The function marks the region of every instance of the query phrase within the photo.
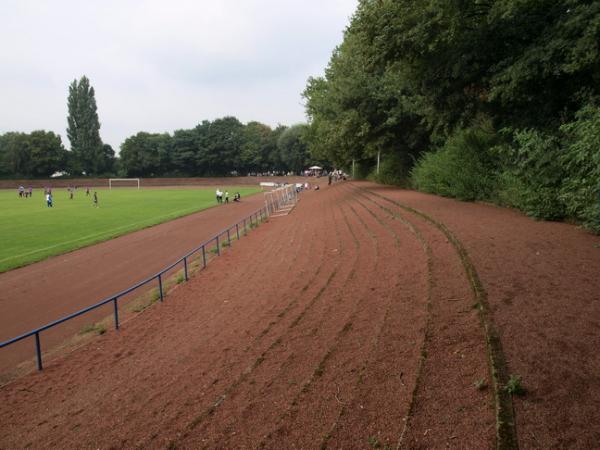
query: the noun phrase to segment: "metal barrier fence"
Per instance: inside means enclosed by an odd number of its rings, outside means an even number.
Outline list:
[[[214,243],[216,256],[220,256],[222,244],[226,242],[230,247],[233,231],[239,241],[240,232],[247,233],[248,222],[251,228],[268,217],[268,212],[265,208],[261,209],[219,233],[215,236],[194,249],[175,262],[154,275],[141,281],[129,288],[111,296],[93,305],[14,338],[0,343],[0,349],[30,337],[34,336],[38,371],[43,369],[40,337],[40,333],[65,322],[85,314],[102,306],[112,302],[114,307],[114,319],[115,329],[119,330],[119,313],[118,302],[120,298],[155,280],[158,280],[159,297],[160,301],[164,302],[163,275],[183,263],[184,278],[187,282],[189,278],[188,260],[196,253],[200,253],[202,261],[202,269],[206,268],[208,262],[206,248]]]

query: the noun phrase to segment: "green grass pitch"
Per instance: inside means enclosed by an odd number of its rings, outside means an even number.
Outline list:
[[[65,188],[53,189],[54,208],[47,208],[45,200],[45,196],[42,189],[35,189],[31,198],[19,198],[15,190],[0,190],[0,272],[2,272],[79,248],[103,241],[140,229],[199,211],[216,205],[215,188],[205,189],[140,189],[122,188],[110,190],[97,188],[99,208],[95,208],[92,201],[93,189],[87,197],[84,189],[78,189],[71,201]],[[226,187],[222,190],[230,192],[230,202],[235,192],[240,192],[241,198],[261,190],[253,187]]]

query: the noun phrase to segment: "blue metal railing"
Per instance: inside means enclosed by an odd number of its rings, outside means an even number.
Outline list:
[[[163,275],[173,269],[183,262],[184,276],[185,281],[189,281],[188,259],[197,252],[201,252],[202,262],[202,269],[206,268],[207,263],[206,247],[215,241],[216,253],[220,257],[222,243],[220,244],[219,238],[226,235],[228,246],[231,246],[231,232],[234,228],[238,239],[240,238],[240,224],[243,224],[243,232],[247,234],[247,223],[249,219],[251,227],[268,217],[268,213],[266,209],[262,208],[223,231],[219,232],[216,236],[198,246],[173,263],[156,274],[151,276],[120,292],[104,299],[97,303],[81,310],[16,337],[0,343],[0,349],[30,337],[34,335],[35,341],[35,345],[37,365],[38,371],[43,369],[40,337],[40,333],[69,320],[73,319],[112,302],[113,304],[113,310],[115,329],[119,330],[119,320],[118,303],[119,299],[139,288],[155,280],[158,280],[160,301],[164,302]]]

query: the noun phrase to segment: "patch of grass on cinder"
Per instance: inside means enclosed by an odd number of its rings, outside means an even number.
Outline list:
[[[513,395],[522,396],[526,394],[526,390],[522,384],[522,380],[520,376],[512,374],[509,379],[505,387],[505,389],[509,394]]]
[[[479,380],[475,381],[474,385],[477,390],[481,391],[485,390],[488,386],[487,381],[486,383],[485,379],[477,379]]]
[[[154,288],[151,292],[150,296],[150,300],[151,304],[155,303],[156,302],[160,299],[160,291],[158,288]]]
[[[90,324],[83,327],[79,334],[82,335],[94,332],[95,333],[99,335],[106,333],[107,329],[105,325],[101,323],[96,323],[98,324]]]

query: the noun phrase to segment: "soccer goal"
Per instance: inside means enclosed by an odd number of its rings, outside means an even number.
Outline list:
[[[137,187],[137,189],[140,189],[140,179],[138,178],[110,178],[109,181],[109,189],[112,189],[114,187]]]
[[[298,195],[295,184],[285,185],[285,186],[276,188],[270,191],[264,192],[265,201],[265,205],[269,215],[275,217],[282,215],[288,215],[295,206],[298,200]]]

